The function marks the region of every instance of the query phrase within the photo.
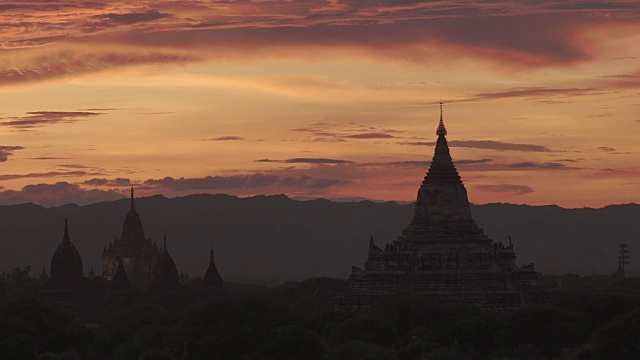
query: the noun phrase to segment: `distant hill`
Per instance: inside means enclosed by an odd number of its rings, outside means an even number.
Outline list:
[[[413,204],[404,205],[393,202],[377,203],[368,201],[352,202],[333,202],[322,199],[303,201],[292,200],[283,195],[239,198],[233,196],[200,194],[170,199],[160,196],[137,199],[136,206],[146,233],[160,244],[163,234],[167,234],[169,250],[179,269],[193,276],[202,276],[207,268],[209,247],[214,246],[218,268],[225,280],[273,283],[316,276],[348,277],[352,265],[361,266],[365,263],[369,235],[373,233],[376,243],[380,246],[395,239],[412,218]],[[472,205],[472,212],[477,222],[493,240],[507,242],[507,234],[512,236],[519,264],[534,262],[539,271],[555,274],[571,272],[583,274],[600,273],[608,274],[615,271],[618,243],[628,242],[631,255],[630,272],[640,275],[640,265],[634,265],[634,254],[640,254],[640,204],[614,205],[599,209],[565,209],[555,206],[535,206],[503,204]],[[85,273],[92,266],[96,273],[102,272],[101,251],[115,236],[119,236],[129,205],[128,199],[82,206],[72,205],[46,208],[31,204],[0,206],[0,271],[15,266],[33,265],[33,275],[38,275],[44,265],[49,270],[50,259],[63,234],[63,219],[69,217],[70,235],[83,258]]]

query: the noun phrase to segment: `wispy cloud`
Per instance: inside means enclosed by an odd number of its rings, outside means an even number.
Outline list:
[[[100,178],[95,178],[85,181],[81,184],[93,187],[98,187],[102,186],[107,187],[120,187],[127,186],[127,187],[132,185],[132,181],[127,178],[116,178],[112,179]]]
[[[547,97],[560,98],[589,95],[595,95],[602,94],[602,89],[592,88],[573,88],[551,87],[522,87],[520,88],[515,88],[504,91],[492,92],[487,92],[474,94],[471,98],[467,99],[469,101],[494,100],[498,99],[519,98],[533,98],[538,99]]]
[[[503,151],[541,152],[550,152],[554,151],[543,145],[513,143],[490,140],[452,140],[448,142],[449,146],[453,147],[466,148],[483,149]],[[430,141],[403,141],[397,143],[402,145],[425,146],[434,147],[436,142]]]
[[[256,173],[255,174],[224,176],[210,176],[199,178],[180,178],[166,177],[162,179],[150,179],[143,182],[144,185],[159,188],[183,190],[214,190],[237,189],[257,190],[258,189],[277,189],[281,191],[290,190],[295,190],[301,188],[326,188],[347,182],[345,180],[333,179],[319,179],[308,176],[292,177],[283,177],[276,175],[265,173]]]
[[[29,160],[66,160],[70,158],[61,157],[45,156],[42,156],[38,157],[26,158]]]
[[[53,171],[32,173],[18,174],[0,174],[0,181],[20,179],[46,178],[67,177],[75,177],[92,176],[96,176],[105,175],[105,172],[95,171],[74,170],[72,171]]]
[[[364,133],[349,135],[344,135],[343,138],[356,139],[384,139],[395,138],[395,136],[385,133],[381,133],[375,132],[373,133]]]
[[[263,159],[255,160],[255,162],[276,163],[301,164],[348,164],[353,162],[351,161],[339,159],[319,158],[290,158],[292,159],[279,160],[267,159]]]
[[[168,14],[159,12],[155,10],[144,12],[120,13],[112,13],[101,15],[96,15],[94,18],[101,21],[112,22],[120,24],[133,24],[143,22],[147,22],[165,18],[171,16]]]
[[[311,141],[322,142],[343,142],[349,140],[365,140],[388,139],[396,138],[404,131],[393,129],[388,129],[365,125],[355,122],[337,122],[326,120],[314,121],[306,127],[291,129],[294,132],[311,134]]]
[[[221,136],[219,137],[212,138],[206,139],[202,139],[205,141],[237,141],[244,140],[245,138],[241,136]]]
[[[281,52],[296,53],[295,49],[301,47],[357,49],[381,59],[422,64],[441,59],[441,52],[452,52],[503,64],[525,67],[572,64],[593,59],[597,43],[583,35],[589,30],[613,24],[636,24],[637,6],[625,0],[618,0],[604,3],[542,1],[535,3],[515,3],[507,1],[474,1],[450,3],[438,1],[332,1],[324,3],[308,0],[291,2],[253,1],[128,2],[121,0],[102,2],[53,1],[11,2],[0,4],[0,48],[9,49],[35,50],[27,56],[20,55],[23,61],[0,65],[0,84],[40,81],[65,76],[76,75],[139,64],[178,64],[208,58],[224,58],[230,55],[250,58]],[[524,89],[513,93],[494,94],[484,93],[477,96],[487,98],[540,95],[540,91]],[[188,51],[199,54],[194,57],[181,55]],[[406,84],[412,86],[425,84],[420,81]],[[127,51],[105,50],[124,47]],[[47,45],[47,51],[36,51]]]
[[[104,114],[99,112],[77,111],[36,111],[32,112],[27,112],[27,115],[19,117],[6,117],[0,118],[0,126],[8,127],[21,130],[30,129],[56,124],[65,124],[77,122]]]
[[[533,162],[520,162],[518,163],[507,164],[509,167],[517,169],[528,169],[532,168],[539,169],[559,169],[566,168],[565,164],[554,162],[543,163]]]
[[[640,174],[640,168],[626,167],[628,168],[606,168],[597,170],[593,173],[589,175],[590,177],[605,178],[625,178],[632,177],[637,178]]]
[[[75,76],[122,67],[149,64],[168,64],[192,62],[196,60],[193,55],[187,55],[176,52],[172,53],[155,50],[128,50],[119,52],[100,49],[88,50],[84,48],[70,50],[58,51],[52,49],[44,55],[38,54],[30,58],[23,58],[27,55],[22,55],[11,63],[11,58],[0,63],[0,86],[49,80],[69,76]]]
[[[8,160],[9,156],[13,155],[13,152],[17,150],[21,150],[25,148],[21,146],[1,146],[0,144],[0,162],[4,162]]]
[[[480,184],[473,187],[482,191],[504,193],[511,193],[517,195],[525,195],[533,192],[534,190],[529,186],[524,185],[508,184]]]

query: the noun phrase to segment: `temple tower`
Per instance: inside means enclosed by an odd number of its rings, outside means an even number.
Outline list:
[[[159,258],[153,267],[152,274],[152,279],[149,288],[152,291],[171,291],[179,288],[178,275],[177,268],[174,261],[169,254],[167,247],[166,236],[165,237],[162,252]]]
[[[123,266],[123,262],[119,259],[117,269],[114,275],[112,282],[112,290],[116,290],[127,291],[131,290],[131,285],[129,281],[126,273]]]
[[[48,280],[48,284],[55,287],[75,287],[81,284],[83,279],[83,269],[82,260],[75,246],[70,240],[67,220],[65,217],[64,233],[62,241],[58,246],[55,251],[51,261],[50,272],[50,276]],[[43,269],[44,277],[46,274]]]
[[[369,241],[369,248],[365,268],[352,267],[352,274],[349,279],[349,292],[342,300],[342,307],[364,306],[375,297],[403,292],[408,292],[444,300],[464,300],[491,309],[510,309],[520,306],[524,298],[523,294],[530,288],[537,275],[532,264],[518,268],[515,264],[516,257],[510,237],[508,246],[488,238],[472,217],[466,189],[453,162],[447,142],[447,130],[444,124],[442,104],[440,102],[440,119],[436,132],[437,138],[432,162],[418,190],[413,219],[396,240],[386,245],[384,250],[376,246],[372,236]]]
[[[215,287],[223,287],[223,281],[215,264],[213,246],[210,251],[210,259],[209,263],[208,268],[203,279],[204,286]]]
[[[102,254],[103,264],[103,277],[107,280],[112,281],[121,262],[132,288],[137,291],[144,291],[151,282],[153,265],[157,262],[160,254],[157,244],[146,237],[143,228],[142,223],[135,207],[134,190],[132,186],[129,210],[124,220],[120,238],[117,238],[104,249]]]

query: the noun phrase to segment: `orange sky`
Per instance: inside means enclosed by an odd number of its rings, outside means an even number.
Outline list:
[[[169,197],[203,192],[242,195],[283,193],[296,198],[413,200],[433,153],[440,98],[445,102],[445,118],[452,155],[474,203],[501,202],[598,207],[614,203],[640,202],[640,5],[635,1],[539,1],[526,5],[505,1],[336,0],[322,1],[109,1],[101,2],[20,0],[0,3],[0,204],[33,202],[49,206],[73,202],[83,204],[122,197],[133,183],[141,196],[161,193]]]

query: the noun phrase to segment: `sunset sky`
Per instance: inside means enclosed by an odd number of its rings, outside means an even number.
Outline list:
[[[73,202],[80,204],[122,198],[133,183],[139,196],[162,194],[169,197],[198,193],[224,193],[242,196],[284,193],[293,198],[368,199],[413,201],[432,156],[439,113],[438,104],[442,99],[451,153],[473,203],[504,202],[571,207],[597,207],[617,203],[640,202],[640,1],[487,1],[353,0],[297,1],[244,0],[140,1],[0,0],[0,204],[31,202],[49,206]]]

